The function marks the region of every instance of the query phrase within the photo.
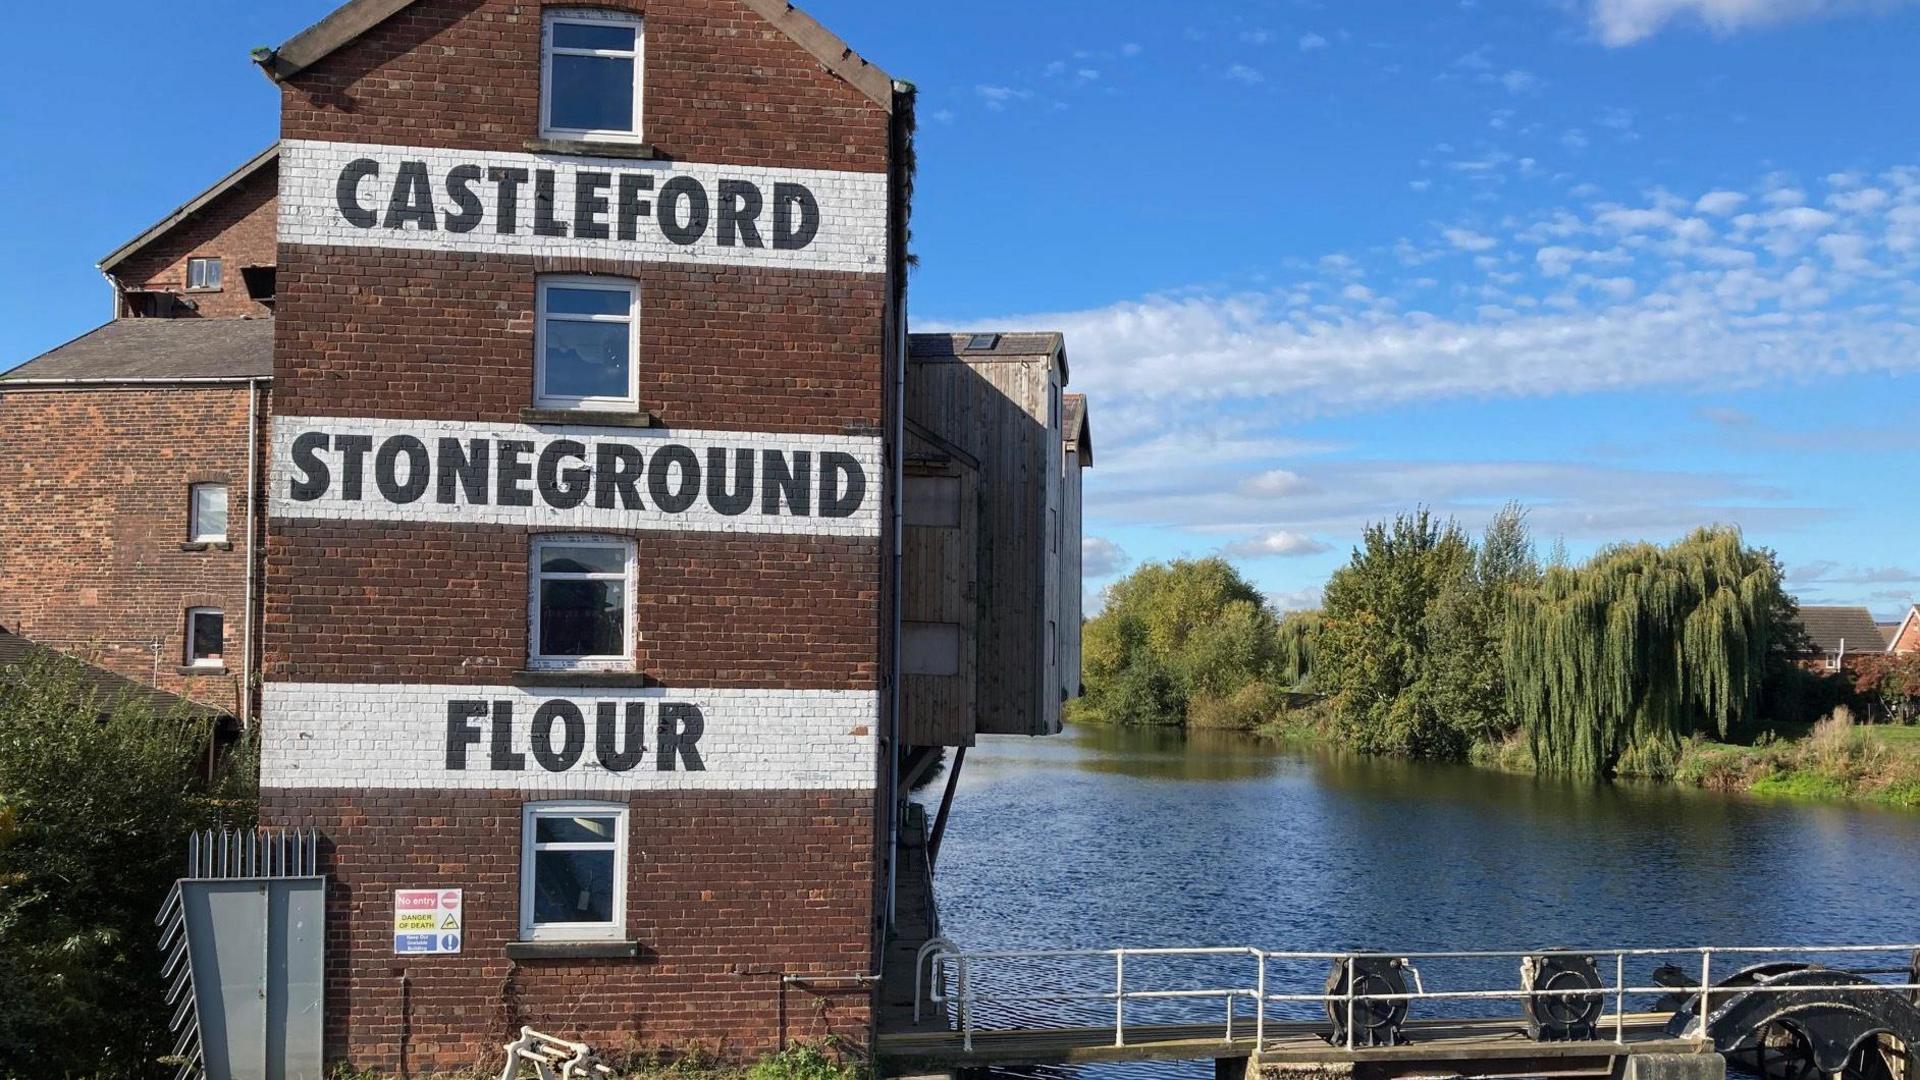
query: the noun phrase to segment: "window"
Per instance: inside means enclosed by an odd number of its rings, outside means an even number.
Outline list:
[[[539,282],[536,319],[536,404],[549,408],[597,410],[636,410],[638,406],[637,366],[635,360],[638,344],[638,287],[635,283],[591,278],[547,278]]]
[[[190,486],[190,508],[189,541],[196,543],[218,543],[227,541],[228,491],[226,484],[203,483]]]
[[[191,290],[219,290],[222,286],[222,267],[220,258],[189,258],[187,266],[187,287]]]
[[[535,541],[533,555],[533,594],[530,602],[532,646],[530,660],[538,666],[557,667],[631,665],[633,653],[633,546],[626,541],[584,538],[549,538]]]
[[[637,140],[640,136],[643,32],[640,18],[615,12],[586,11],[548,12],[543,25],[542,132],[544,136],[590,140]]]
[[[192,667],[218,668],[224,666],[224,615],[219,609],[194,608],[188,610],[186,630],[187,646],[186,664]]]
[[[524,807],[520,898],[522,939],[618,939],[625,935],[625,898],[627,809],[617,804],[575,803],[534,803]]]

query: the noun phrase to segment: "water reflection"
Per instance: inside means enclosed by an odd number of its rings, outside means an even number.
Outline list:
[[[1920,815],[1847,807],[1770,803],[1660,786],[1596,785],[1317,753],[1222,734],[1074,728],[1053,739],[991,738],[969,753],[941,858],[937,886],[946,933],[969,948],[1245,945],[1294,950],[1433,949],[1822,943],[1913,938],[1911,913],[1920,902]],[[1103,1080],[1139,1070],[1101,1070]]]

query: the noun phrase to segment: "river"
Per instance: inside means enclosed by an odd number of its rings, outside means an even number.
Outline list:
[[[1074,727],[1052,739],[987,738],[967,755],[935,878],[944,933],[966,949],[1250,945],[1279,950],[1450,950],[1580,946],[1778,945],[1910,941],[1920,937],[1920,813],[1862,807],[1773,802],[1665,786],[1599,785],[1295,750],[1236,735]],[[1083,971],[1068,981],[1111,985],[1111,961],[1099,976]],[[1162,1075],[1202,1075],[1188,1069],[1147,1067]],[[937,803],[938,781],[920,797]]]

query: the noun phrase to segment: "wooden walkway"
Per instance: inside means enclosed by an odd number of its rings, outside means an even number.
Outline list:
[[[1269,1021],[1264,1047],[1256,1047],[1251,1017],[1236,1018],[1229,1041],[1224,1023],[1127,1027],[1125,1045],[1115,1046],[1113,1027],[996,1031],[975,1030],[972,1050],[966,1050],[960,1032],[881,1030],[875,1048],[891,1072],[938,1071],[985,1067],[1127,1061],[1231,1059],[1249,1057],[1259,1048],[1262,1064],[1366,1065],[1370,1075],[1444,1074],[1466,1076],[1606,1075],[1615,1059],[1626,1054],[1690,1054],[1704,1052],[1701,1043],[1667,1037],[1664,1027],[1670,1013],[1628,1015],[1624,1044],[1612,1041],[1613,1028],[1609,1022],[1600,1041],[1545,1043],[1529,1040],[1519,1020],[1411,1021],[1405,1026],[1409,1043],[1391,1047],[1336,1048],[1322,1037],[1327,1025],[1295,1021]]]

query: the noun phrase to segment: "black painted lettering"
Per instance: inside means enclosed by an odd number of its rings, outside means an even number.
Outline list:
[[[803,185],[792,183],[778,183],[774,185],[773,244],[775,249],[790,250],[803,248],[809,245],[817,235],[821,221],[818,203],[810,190]]]
[[[566,225],[555,218],[555,171],[546,169],[534,171],[534,231],[536,235],[560,237],[567,235]]]
[[[378,220],[377,212],[365,208],[359,201],[358,190],[362,181],[370,177],[378,177],[380,170],[379,163],[371,159],[361,158],[348,163],[343,169],[337,181],[336,190],[337,205],[343,218],[350,224],[358,228],[367,229],[374,227]]]
[[[450,771],[464,771],[467,765],[468,749],[482,742],[482,734],[477,721],[488,716],[490,709],[487,702],[454,700],[448,706],[446,733],[445,768]]]
[[[608,224],[602,218],[611,208],[605,193],[612,183],[612,173],[583,170],[575,174],[574,213],[573,235],[580,238],[604,239],[609,236]]]
[[[512,726],[513,704],[510,700],[496,700],[493,705],[490,746],[490,766],[493,771],[517,772],[525,769],[525,755],[514,750]]]
[[[828,518],[843,518],[853,515],[863,504],[866,488],[866,478],[862,467],[856,458],[843,452],[829,451],[821,454],[818,504],[820,516]]]
[[[498,445],[496,504],[503,506],[533,506],[533,492],[525,486],[533,475],[533,465],[527,460],[535,447],[531,441],[517,440],[503,440]]]
[[[515,234],[518,227],[518,195],[520,186],[528,180],[530,174],[524,169],[494,166],[488,169],[488,180],[497,184],[495,224],[497,233],[503,235]]]
[[[586,447],[577,441],[562,439],[547,444],[541,451],[538,461],[537,484],[542,500],[548,505],[557,509],[572,509],[582,504],[590,493],[591,473],[585,464]],[[581,464],[571,468],[562,468],[562,463],[569,458],[577,459]]]
[[[770,449],[763,452],[762,471],[762,514],[779,517],[783,500],[791,516],[805,517],[810,515],[811,453],[807,451],[793,451],[791,467],[784,452]]]
[[[676,757],[689,773],[705,771],[704,763],[698,751],[697,744],[704,732],[704,716],[696,705],[680,703],[666,703],[661,706],[657,728],[656,771],[676,771]]]
[[[484,172],[478,165],[459,165],[449,171],[446,181],[447,194],[458,210],[446,213],[444,225],[449,232],[460,234],[468,233],[477,228],[484,218],[484,205],[471,186],[484,178]]]
[[[742,180],[723,180],[717,185],[720,204],[718,242],[722,247],[743,246],[749,248],[764,248],[757,220],[763,209],[764,202],[761,190],[751,182]]]
[[[642,197],[642,192],[650,192],[654,189],[655,179],[651,173],[621,173],[618,179],[618,191],[617,226],[619,239],[625,241],[637,240],[638,222],[652,215],[652,201]]]
[[[356,502],[362,499],[365,456],[372,450],[373,440],[370,436],[358,435],[341,435],[334,440],[334,447],[341,453],[342,469],[341,498],[345,501]]]
[[[596,752],[599,764],[610,772],[621,773],[630,771],[639,765],[645,750],[642,740],[645,718],[644,702],[627,702],[624,732],[618,729],[619,704],[614,702],[601,702],[596,705]]]
[[[755,499],[755,452],[750,449],[739,449],[735,451],[730,485],[726,449],[714,446],[707,452],[707,496],[709,504],[722,515],[736,516],[750,509]]]
[[[313,501],[322,497],[327,491],[331,483],[330,469],[318,453],[329,448],[330,437],[324,432],[308,431],[296,437],[291,448],[291,463],[299,473],[291,482],[288,496],[298,502]]]
[[[694,244],[704,236],[708,228],[710,213],[708,195],[698,180],[688,176],[676,176],[662,187],[658,203],[658,221],[663,234],[673,243],[684,246]],[[682,202],[686,206],[684,223],[679,206]]]
[[[659,448],[653,453],[647,469],[649,492],[654,506],[666,513],[673,514],[685,512],[697,501],[701,486],[701,472],[698,458],[690,448],[679,444],[669,444]],[[676,474],[678,483],[676,487],[672,482]]]
[[[434,231],[437,226],[437,215],[432,202],[431,187],[425,163],[420,161],[403,161],[399,167],[383,224],[386,229],[400,229],[410,222],[420,231]]]
[[[549,772],[565,772],[578,763],[585,747],[585,721],[580,709],[573,702],[562,699],[555,699],[542,704],[534,715],[531,726],[531,748],[536,761]],[[553,744],[553,728],[556,722],[563,726],[564,743],[557,751]]]
[[[426,491],[431,481],[429,454],[423,442],[415,436],[403,434],[391,437],[382,443],[375,457],[375,483],[382,497],[392,504],[405,505],[417,501]],[[403,455],[407,461],[407,476],[403,482],[398,477],[398,461]]]
[[[462,500],[473,505],[487,505],[489,498],[489,441],[482,439],[473,439],[465,442],[452,438],[440,438],[438,442],[436,472],[438,481],[437,500],[442,505],[452,505]]]
[[[621,443],[603,442],[597,445],[594,473],[595,495],[595,507],[602,509],[616,508],[629,510],[640,509],[643,505],[638,486],[643,470],[643,455],[638,448]]]

